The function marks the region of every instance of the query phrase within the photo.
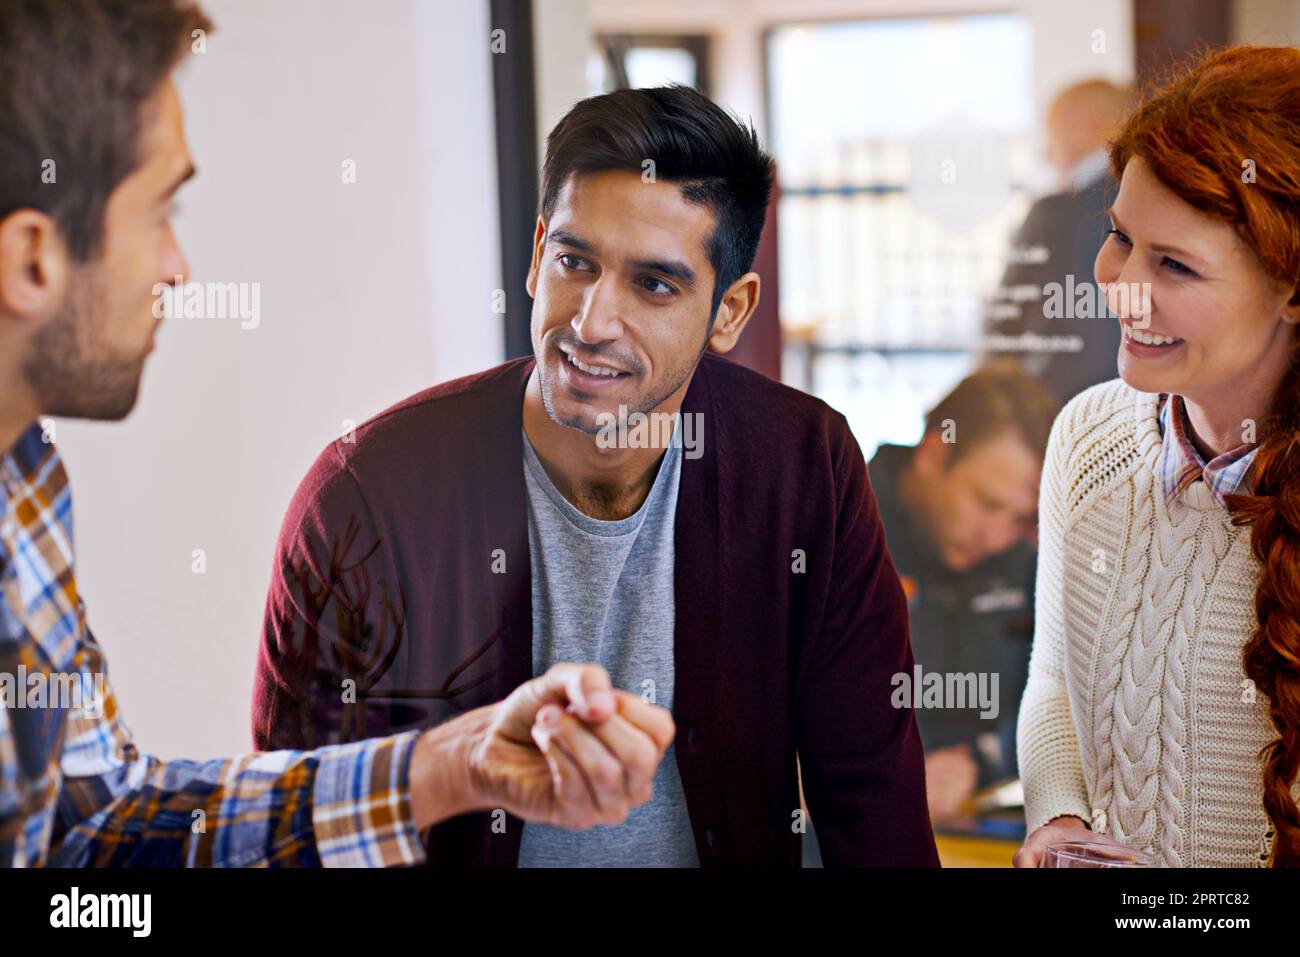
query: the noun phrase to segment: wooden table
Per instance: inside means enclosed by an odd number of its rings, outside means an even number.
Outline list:
[[[935,827],[936,844],[942,865],[946,867],[1012,867],[1012,858],[1023,842],[1025,835],[1023,810],[1018,808],[995,811],[979,815],[972,815]]]

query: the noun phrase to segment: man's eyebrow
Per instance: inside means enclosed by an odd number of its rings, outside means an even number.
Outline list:
[[[595,246],[591,243],[577,236],[560,229],[552,230],[548,235],[548,239],[581,251],[590,253],[595,251]]]
[[[691,288],[696,287],[696,277],[695,272],[682,262],[674,260],[637,260],[628,264],[635,269],[656,272],[674,279]]]
[[[197,171],[194,165],[190,163],[187,168],[169,187],[161,196],[161,200],[165,201],[171,198],[183,184],[197,175]]]
[[[1154,251],[1162,253],[1170,253],[1185,258],[1196,260],[1200,263],[1209,263],[1206,259],[1189,250],[1174,246],[1154,243],[1149,246]],[[1127,234],[1127,230],[1116,215],[1112,206],[1108,214],[1117,229]]]

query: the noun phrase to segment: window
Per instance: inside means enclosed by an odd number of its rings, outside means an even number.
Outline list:
[[[868,457],[881,441],[915,442],[920,437],[924,412],[973,366],[986,298],[999,280],[1010,235],[1025,213],[1033,108],[1029,25],[1017,14],[991,14],[783,25],[767,33],[769,131],[781,186],[779,206],[780,311],[787,346],[784,375],[845,411]]]
[[[588,61],[587,80],[589,93],[593,95],[608,92],[621,88],[637,88],[679,84],[693,87],[708,95],[708,36],[605,34],[597,37]]]

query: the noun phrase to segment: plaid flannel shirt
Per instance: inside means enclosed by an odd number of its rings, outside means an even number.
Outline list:
[[[1190,485],[1199,480],[1204,480],[1218,503],[1224,506],[1224,496],[1230,493],[1249,490],[1248,475],[1258,444],[1243,444],[1205,462],[1189,438],[1184,401],[1180,395],[1161,393],[1159,398],[1158,421],[1162,437],[1161,482],[1166,504],[1170,503]]]
[[[0,866],[85,865],[205,866],[384,865],[422,863],[425,854],[411,815],[408,780],[411,751],[419,732],[314,750],[258,753],[223,760],[162,762],[137,752],[107,681],[102,651],[89,631],[74,577],[71,493],[61,458],[35,422],[0,461],[0,854]]]

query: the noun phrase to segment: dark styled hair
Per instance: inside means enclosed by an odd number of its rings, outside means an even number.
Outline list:
[[[102,239],[104,213],[110,193],[138,166],[142,106],[163,84],[191,41],[194,30],[212,31],[212,23],[191,0],[0,0],[0,220],[19,209],[30,208],[45,212],[55,220],[72,255],[81,262],[98,254]]]
[[[1059,410],[1056,400],[1042,383],[1008,362],[990,362],[966,377],[927,414],[925,428],[927,432],[943,429],[946,419],[960,424],[960,441],[954,443],[946,461],[949,468],[985,440],[997,437],[1007,430],[1013,430],[1036,456],[1044,458],[1052,424]]]
[[[1196,209],[1232,226],[1252,250],[1266,273],[1295,291],[1300,275],[1300,50],[1284,47],[1244,46],[1209,50],[1177,66],[1128,121],[1110,146],[1111,168],[1118,178],[1132,157],[1142,157],[1164,186]],[[1249,493],[1229,495],[1224,499],[1235,525],[1251,527],[1251,548],[1260,570],[1254,597],[1255,627],[1243,650],[1243,672],[1265,696],[1276,735],[1261,751],[1262,802],[1273,832],[1268,862],[1272,867],[1300,867],[1300,809],[1291,792],[1300,770],[1300,570],[1300,339],[1292,335],[1287,368],[1260,429],[1261,439],[1251,468],[1253,479]],[[1243,174],[1247,159],[1257,176]]]
[[[751,267],[758,247],[773,183],[774,168],[771,157],[760,147],[756,131],[691,87],[675,86],[620,90],[578,102],[549,134],[542,178],[541,216],[549,222],[562,188],[572,174],[622,170],[645,173],[647,159],[653,162],[654,179],[677,184],[686,200],[713,211],[717,223],[706,248],[715,276],[710,322],[716,314],[723,292]]]

